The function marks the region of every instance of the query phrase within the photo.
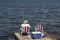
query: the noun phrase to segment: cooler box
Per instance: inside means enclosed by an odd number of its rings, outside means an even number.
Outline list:
[[[42,38],[42,33],[40,32],[32,32],[31,36],[33,37],[31,38],[38,39]]]

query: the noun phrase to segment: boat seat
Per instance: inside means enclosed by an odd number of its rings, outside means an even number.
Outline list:
[[[38,24],[36,28],[35,26],[35,31],[38,31],[43,32],[43,28],[41,24],[39,24],[39,26]]]
[[[29,31],[29,27],[28,26],[24,26],[26,27],[20,28],[22,36],[23,35],[28,35]]]

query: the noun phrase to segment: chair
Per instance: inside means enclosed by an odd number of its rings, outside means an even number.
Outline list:
[[[43,27],[40,23],[39,26],[38,24],[36,28],[35,26],[35,31],[38,31],[43,32]]]
[[[43,27],[40,23],[40,25],[38,25],[38,31],[43,31]]]
[[[29,28],[26,26],[24,28],[23,27],[24,33],[28,33],[29,29],[28,31]]]
[[[43,31],[43,26],[41,24],[37,26],[38,32],[39,30],[42,34],[42,36],[44,36]]]
[[[30,27],[26,26],[22,28],[20,28],[21,32],[21,36],[24,32],[24,34],[28,34],[29,32],[29,28]]]

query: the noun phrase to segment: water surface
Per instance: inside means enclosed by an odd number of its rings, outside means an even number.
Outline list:
[[[9,38],[8,39],[6,38],[4,39],[9,40],[13,40],[15,39],[11,38],[12,37],[10,35],[14,33],[15,32],[19,32],[20,24],[22,23],[23,19],[28,19],[30,24],[31,24],[32,27],[36,26],[38,24],[42,24],[44,27],[44,31],[45,31],[51,34],[57,36],[55,37],[60,38],[60,0],[0,0],[0,36],[5,35],[9,35],[11,37],[7,37]],[[1,38],[1,40],[2,40],[2,39]]]

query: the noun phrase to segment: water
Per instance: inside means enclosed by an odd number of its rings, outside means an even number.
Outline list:
[[[32,27],[36,26],[38,24],[42,24],[44,27],[44,31],[45,31],[51,34],[56,36],[56,37],[60,39],[60,0],[0,0],[0,36],[5,35],[9,35],[8,39],[6,38],[3,40],[7,39],[5,40],[13,40],[15,39],[11,38],[11,35],[15,32],[19,32],[20,24],[21,24],[23,20],[23,16],[24,14],[24,19],[28,19]],[[1,38],[0,40],[2,40]]]

